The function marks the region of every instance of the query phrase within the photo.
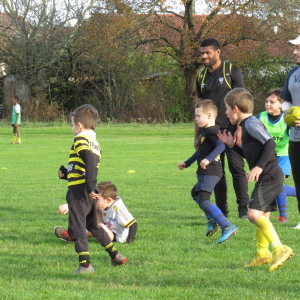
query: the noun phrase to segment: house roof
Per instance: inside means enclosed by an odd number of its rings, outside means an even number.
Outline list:
[[[238,15],[217,15],[207,24],[207,15],[194,15],[193,17],[195,32],[197,34],[202,30],[201,36],[204,38],[213,37],[219,40],[223,45],[221,54],[221,58],[233,61],[241,61],[247,56],[252,57],[262,46],[271,57],[279,57],[285,59],[290,59],[293,57],[292,52],[293,47],[287,42],[291,37],[291,33],[278,29],[276,34],[273,26],[272,28],[265,22],[255,20],[246,16]],[[163,46],[167,45],[166,40],[179,49],[182,38],[182,32],[188,33],[184,28],[184,15],[161,14],[153,16],[154,27],[152,26],[149,33],[152,38],[164,38],[156,44]],[[243,37],[240,42],[235,42],[241,37]],[[248,37],[249,39],[242,39]]]

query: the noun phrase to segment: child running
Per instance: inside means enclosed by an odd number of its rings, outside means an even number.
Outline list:
[[[198,145],[198,149],[187,161],[179,163],[177,166],[181,170],[188,167],[197,160],[198,167],[197,172],[197,177],[198,181],[191,192],[193,199],[197,202],[199,206],[206,214],[208,221],[208,228],[205,236],[212,236],[217,230],[219,225],[222,229],[222,235],[218,242],[221,243],[226,241],[237,233],[237,227],[229,222],[218,207],[210,202],[211,195],[216,185],[220,180],[222,176],[222,165],[220,159],[220,154],[225,150],[225,145],[219,140],[217,134],[220,128],[214,123],[217,115],[217,108],[213,101],[209,100],[202,100],[196,104],[195,111],[195,119],[196,123],[202,130],[199,137]]]
[[[256,184],[251,196],[248,212],[248,218],[256,227],[256,237],[257,251],[254,258],[243,267],[249,267],[272,263],[268,271],[273,271],[278,268],[294,254],[291,248],[282,244],[272,224],[269,220],[270,211],[276,211],[276,196],[284,190],[283,186],[284,176],[276,158],[275,143],[272,137],[261,122],[261,121],[252,115],[254,105],[252,96],[246,89],[240,88],[236,88],[229,92],[225,97],[226,113],[232,124],[240,123],[242,130],[242,148],[235,144],[234,140],[231,134],[225,131],[218,133],[219,139],[242,156],[246,158],[250,169],[247,177],[249,182],[256,180]],[[269,246],[274,249],[272,253],[269,250]]]
[[[290,170],[291,166],[288,154],[289,140],[289,135],[290,127],[285,124],[283,116],[283,112],[281,110],[281,98],[280,100],[281,89],[277,88],[273,88],[267,93],[265,105],[266,111],[262,112],[258,115],[258,119],[262,122],[270,134],[273,138],[276,144],[275,150],[277,154],[277,159],[279,164],[284,174],[285,179],[290,176]],[[288,222],[287,213],[287,200],[286,196],[296,196],[295,188],[290,186],[284,185],[284,191],[278,194],[276,200],[280,215],[279,218],[278,223],[284,223]]]
[[[71,240],[75,242],[75,250],[79,257],[79,268],[73,273],[95,273],[94,269],[90,262],[88,239],[86,233],[87,228],[105,249],[111,257],[111,266],[121,265],[125,263],[127,259],[123,254],[118,253],[106,231],[102,227],[98,227],[96,211],[96,202],[97,196],[96,188],[97,176],[101,152],[94,130],[97,124],[98,116],[97,110],[91,105],[85,104],[76,109],[71,115],[72,123],[72,129],[75,136],[73,144],[71,148],[67,170],[62,165],[60,169],[59,178],[68,180],[68,191],[66,196],[69,212],[69,223],[68,230]]]
[[[98,226],[101,226],[108,234],[112,242],[119,242],[128,244],[133,242],[135,238],[137,230],[137,223],[126,207],[121,198],[117,196],[117,187],[110,181],[102,182],[98,184],[99,193],[98,193],[96,209],[97,219]],[[68,232],[59,226],[54,227],[54,232],[56,236],[65,241],[70,242],[71,240]],[[59,206],[59,214],[66,214],[68,211],[68,204],[64,204]],[[88,238],[93,237],[92,233],[86,230]]]

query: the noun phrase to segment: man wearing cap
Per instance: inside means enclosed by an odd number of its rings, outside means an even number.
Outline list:
[[[293,54],[294,55],[297,66],[292,69],[288,74],[287,78],[280,96],[280,98],[290,103],[294,106],[300,106],[300,35],[293,40],[288,41],[295,46]],[[298,205],[298,209],[300,213],[300,158],[299,160],[300,148],[300,118],[297,118],[299,121],[296,121],[296,127],[291,127],[289,142],[289,156],[296,190]],[[294,228],[300,229],[300,223]]]

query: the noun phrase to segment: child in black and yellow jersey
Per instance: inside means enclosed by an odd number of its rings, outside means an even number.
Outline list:
[[[101,152],[94,130],[97,124],[98,114],[97,110],[93,106],[85,104],[78,108],[71,114],[72,122],[72,129],[75,136],[73,144],[71,148],[68,165],[67,169],[62,166],[59,171],[59,178],[68,180],[68,191],[66,197],[69,209],[69,223],[68,230],[71,240],[75,242],[75,251],[78,253],[80,266],[74,273],[95,273],[94,269],[90,263],[88,241],[86,233],[86,229],[91,232],[94,236],[110,255],[111,259],[111,264],[114,266],[124,264],[128,258],[118,253],[106,231],[101,227],[97,227],[96,202],[98,197],[96,190],[97,176]]]

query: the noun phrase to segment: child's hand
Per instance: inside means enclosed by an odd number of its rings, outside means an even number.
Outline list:
[[[257,166],[255,167],[247,174],[247,178],[248,182],[253,182],[254,178],[257,182],[259,178],[259,177],[263,170],[263,169]]]
[[[242,133],[242,129],[240,125],[237,125],[237,129],[234,134],[234,140],[237,145],[240,146],[242,145],[242,139],[241,141]]]
[[[60,205],[59,208],[59,213],[64,215],[69,211],[68,206],[68,204],[62,204],[64,205]]]
[[[183,170],[186,166],[184,162],[180,162],[182,163],[178,163],[177,167],[181,170]]]
[[[58,174],[59,178],[62,179],[62,178],[67,179],[67,170],[62,164],[58,172]]]
[[[229,131],[228,134],[226,128],[222,134],[220,130],[217,135],[219,138],[221,142],[222,142],[231,148],[233,147],[235,143],[234,144],[234,139]]]
[[[297,117],[297,121],[295,121],[295,123],[296,127],[300,127],[300,117]]]
[[[98,194],[97,194],[92,191],[90,194],[89,194],[91,198],[96,199],[98,198]]]
[[[200,163],[200,167],[203,169],[206,169],[206,166],[210,163],[207,159],[203,159]]]

